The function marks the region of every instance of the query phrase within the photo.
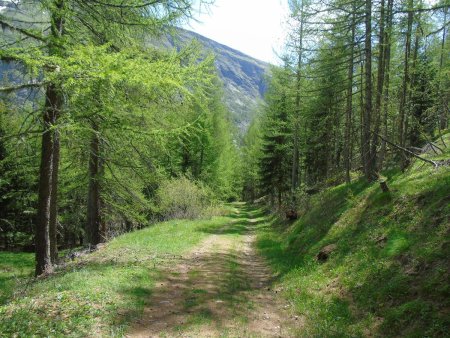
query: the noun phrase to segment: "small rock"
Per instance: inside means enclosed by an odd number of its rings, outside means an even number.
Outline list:
[[[329,244],[321,249],[319,253],[318,253],[316,257],[319,262],[326,262],[331,254],[332,252],[336,250],[337,246],[336,244]]]

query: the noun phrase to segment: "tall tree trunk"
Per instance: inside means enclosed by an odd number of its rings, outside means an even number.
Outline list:
[[[58,130],[53,130],[53,140],[54,144],[52,158],[53,156],[53,163],[54,167],[52,171],[52,181],[50,207],[49,236],[50,234],[50,251],[52,265],[53,264],[57,263],[58,256],[57,241],[57,212],[58,214],[57,206],[58,184],[58,178],[60,155],[60,143],[59,134]]]
[[[365,174],[364,159],[363,151],[364,137],[364,131],[363,133],[364,127],[364,120],[363,116],[365,107],[364,92],[363,93],[364,83],[364,64],[363,60],[360,60],[360,72],[359,76],[360,94],[360,103],[359,101],[360,107],[360,112],[359,116],[360,128],[359,133],[360,143],[361,161],[361,165],[363,173]],[[362,55],[362,51],[359,51],[359,54]]]
[[[373,159],[371,153],[371,134],[372,102],[372,41],[371,37],[372,31],[371,23],[372,7],[372,0],[366,0],[365,7],[365,35],[366,33],[365,42],[365,103],[363,115],[363,136],[362,153],[363,165],[366,178],[371,182],[375,177],[375,171],[373,165]]]
[[[389,102],[390,80],[390,73],[391,51],[391,36],[392,32],[393,10],[393,0],[388,0],[387,15],[386,25],[386,29],[384,33],[385,37],[384,39],[385,45],[384,51],[385,69],[385,83],[383,97],[383,105],[381,115],[382,115],[383,133],[387,138],[388,134],[388,114]],[[380,156],[378,162],[378,169],[381,170],[384,160],[386,156],[386,142],[383,138],[381,145]]]
[[[352,122],[353,86],[354,59],[354,54],[355,26],[355,10],[353,4],[352,8],[351,31],[350,51],[349,52],[350,57],[348,66],[347,79],[347,94],[346,109],[345,130],[345,134],[344,139],[345,143],[344,150],[344,156],[345,178],[347,183],[351,182],[350,174],[351,166],[351,154]]]
[[[379,134],[381,122],[381,111],[382,97],[384,85],[385,73],[385,31],[385,0],[381,0],[380,7],[379,35],[379,52],[377,76],[377,84],[374,113],[375,115],[374,134],[372,134],[371,155],[371,164],[375,171],[377,167],[377,149],[379,144],[378,137],[375,135]]]
[[[60,115],[63,102],[62,94],[56,84],[52,83],[47,86],[43,118],[43,122],[44,128],[42,136],[40,172],[39,177],[38,200],[35,231],[36,263],[35,272],[36,276],[52,272],[52,257],[55,261],[57,255],[56,244],[57,194],[60,146],[58,134],[56,127]],[[63,34],[64,26],[63,9],[65,4],[64,0],[54,0],[55,9],[51,14],[51,39],[48,46],[50,55],[57,55],[61,54],[61,48],[60,41]],[[54,71],[58,71],[57,67]]]
[[[35,272],[36,276],[46,273],[52,272],[52,244],[51,244],[53,233],[50,232],[53,227],[51,223],[54,219],[54,212],[56,212],[56,192],[54,188],[57,184],[57,176],[59,155],[59,143],[56,139],[57,135],[55,128],[62,104],[61,95],[54,84],[49,84],[46,90],[46,96],[45,107],[43,116],[44,130],[42,135],[41,156],[40,172],[37,215],[35,232],[36,260],[36,267]]]
[[[412,10],[413,4],[413,0],[408,0],[408,7],[407,28],[405,45],[404,68],[404,73],[402,85],[402,90],[400,99],[399,116],[399,142],[400,146],[404,147],[406,139],[406,131],[405,131],[407,96],[408,91],[410,82],[409,65],[410,54],[411,50],[411,41],[412,27],[414,15]]]
[[[97,124],[93,121],[92,126],[93,132],[90,144],[89,175],[89,183],[88,198],[87,211],[86,234],[85,239],[87,244],[96,245],[102,242],[104,234],[102,231],[101,204],[101,197],[100,192],[101,188],[100,181],[100,177],[102,172],[100,154],[100,144],[99,129]]]
[[[300,124],[301,102],[300,94],[301,86],[301,76],[302,60],[303,46],[304,24],[304,1],[302,1],[300,11],[300,22],[298,48],[298,59],[296,75],[296,86],[295,109],[294,123],[293,144],[293,156],[291,176],[291,184],[292,200],[295,204],[295,192],[299,185],[299,180],[300,176],[299,169],[299,152]]]
[[[445,47],[446,35],[447,31],[446,29],[448,9],[450,7],[445,7],[444,12],[444,18],[442,38],[441,45],[441,51],[440,60],[439,73],[440,77],[439,84],[439,89],[441,100],[440,115],[439,126],[439,130],[446,129],[448,126],[448,87],[447,91],[443,85],[442,73],[444,62],[444,55],[448,56],[445,52]]]
[[[410,89],[408,93],[407,100],[407,106],[405,120],[405,131],[404,129],[405,137],[405,147],[406,145],[406,140],[408,140],[410,146],[415,136],[411,134],[415,131],[409,127],[409,120],[414,117],[412,116],[413,112],[413,105],[412,98],[416,83],[417,79],[417,75],[416,73],[418,53],[420,41],[420,36],[418,31],[416,31],[414,46],[413,50],[412,63],[410,73],[410,78],[411,80],[410,85]],[[420,131],[416,130],[419,134],[416,134],[416,138],[420,137]]]

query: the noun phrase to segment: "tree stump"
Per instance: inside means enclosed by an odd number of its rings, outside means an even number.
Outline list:
[[[292,209],[291,209],[286,212],[286,218],[289,220],[294,220],[298,219],[298,214],[296,210]]]
[[[386,181],[385,180],[381,180],[380,183],[380,187],[383,193],[386,193],[390,191]]]

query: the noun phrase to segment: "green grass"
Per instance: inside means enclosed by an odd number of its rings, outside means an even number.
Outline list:
[[[68,266],[47,278],[34,281],[27,289],[23,288],[21,297],[10,298],[8,302],[0,307],[0,336],[66,336],[73,337],[96,336],[122,336],[130,322],[139,318],[160,273],[157,267],[163,263],[170,263],[209,235],[205,230],[211,231],[230,222],[232,218],[224,217],[217,217],[211,220],[197,221],[172,221],[163,223],[138,231],[121,236],[108,243],[105,248],[68,264]],[[10,297],[12,284],[8,284],[8,275],[28,275],[33,268],[33,256],[24,254],[17,255],[4,253],[2,257],[1,289]],[[12,268],[8,272],[3,279],[3,266]]]
[[[450,300],[449,273],[448,258],[450,254],[450,172],[448,167],[435,169],[418,161],[405,173],[395,172],[386,173],[391,193],[382,193],[377,183],[370,185],[361,180],[348,185],[340,185],[313,196],[304,206],[299,220],[291,224],[273,219],[259,225],[258,247],[280,277],[279,281],[297,314],[305,318],[305,326],[299,330],[298,335],[308,337],[360,337],[369,335],[395,337],[448,337]],[[333,243],[338,246],[328,261],[320,264],[315,257],[322,247]]]
[[[12,297],[14,293],[18,288],[22,288],[23,284],[27,282],[26,277],[32,277],[34,270],[34,254],[30,253],[22,253],[0,252],[0,305],[4,304],[8,299]]]

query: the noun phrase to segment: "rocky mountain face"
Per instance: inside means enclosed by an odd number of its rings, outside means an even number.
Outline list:
[[[9,8],[14,8],[14,3],[13,3],[9,0],[0,0],[0,12]]]
[[[238,129],[239,135],[243,135],[246,131],[259,106],[263,101],[264,94],[266,90],[266,80],[269,70],[269,64],[251,57],[243,53],[193,32],[181,28],[175,37],[168,37],[164,44],[176,48],[187,44],[194,39],[200,42],[207,52],[212,52],[215,56],[215,61],[218,73],[224,84],[224,97],[225,103],[231,113],[233,121]]]

